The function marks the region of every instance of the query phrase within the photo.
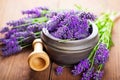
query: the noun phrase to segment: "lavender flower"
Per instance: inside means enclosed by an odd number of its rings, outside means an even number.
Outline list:
[[[36,32],[41,31],[44,26],[44,25],[37,23],[35,24],[30,25],[27,27],[27,31],[29,31]]]
[[[26,23],[25,19],[18,19],[20,20],[12,21],[7,22],[7,25],[15,27],[16,26],[18,26]]]
[[[96,71],[93,75],[93,79],[96,80],[102,80],[103,74],[105,72],[101,71]]]
[[[49,32],[53,32],[57,30],[60,26],[59,25],[60,21],[64,19],[64,15],[62,14],[57,14],[59,15],[55,16],[50,20],[48,22],[46,25]]]
[[[78,16],[82,19],[88,19],[92,21],[94,21],[96,18],[96,16],[89,12],[85,13],[87,12],[83,12]]]
[[[89,69],[85,72],[84,72],[81,80],[90,80],[93,76],[94,68],[91,68]]]
[[[109,54],[109,50],[107,49],[105,44],[101,43],[100,43],[98,47],[98,50],[96,51],[95,60],[94,58],[95,64],[105,64],[106,60],[107,61]]]
[[[10,30],[9,29],[8,27],[4,27],[0,32],[0,33],[4,33]]]
[[[52,17],[57,16],[57,12],[51,12],[45,15],[47,16],[45,17],[50,18],[54,18]]]
[[[76,39],[76,40],[85,38],[89,36],[90,34],[89,29],[90,27],[87,19],[83,19],[81,18],[77,15],[78,13],[78,12],[76,13],[75,11],[71,11],[69,12],[63,12],[62,14],[60,13],[56,16],[55,16],[52,18],[53,20],[49,22],[48,30],[54,37],[62,39]],[[67,31],[65,30],[61,30],[65,27],[64,26],[68,27]]]
[[[75,75],[78,75],[82,72],[89,68],[90,67],[90,63],[88,59],[87,59],[80,61],[81,62],[77,65],[75,65],[73,71],[72,69],[72,73]]]
[[[56,71],[57,75],[61,75],[63,71],[63,67],[62,66],[58,66],[56,69]]]
[[[9,56],[16,53],[20,52],[22,49],[19,45],[15,45],[17,46],[6,48],[2,48],[2,53],[3,51],[2,55],[5,56]]]
[[[15,39],[17,38],[13,38],[11,39],[5,39],[1,42],[5,45],[4,46],[2,49],[2,53],[3,51],[2,55],[5,56],[9,56],[16,53],[21,51],[21,49],[22,49],[18,43],[19,42]]]
[[[38,6],[40,7],[36,7],[36,9],[43,10],[50,10],[46,7]]]
[[[29,15],[28,16],[28,17],[33,18],[35,18],[45,16],[46,12],[45,14],[44,11],[48,11],[48,8],[44,7],[38,7],[33,9],[22,11],[23,16],[25,14]]]

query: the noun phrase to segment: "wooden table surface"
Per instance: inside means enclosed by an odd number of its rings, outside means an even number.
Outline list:
[[[89,8],[88,9],[96,14],[98,14],[104,11],[110,10],[111,11],[120,11],[120,5],[119,7],[120,1],[120,0],[0,0],[0,28],[2,28],[2,26],[5,26],[5,23],[10,20],[14,20],[19,18],[22,16],[20,12],[23,10],[39,6],[47,6],[51,9],[75,9],[74,4],[76,4],[80,5],[85,8]],[[30,52],[32,52],[32,48],[27,48],[29,49],[25,49],[20,53],[19,54],[4,58],[5,57],[0,56],[0,80],[80,80],[80,76],[72,76],[71,72],[69,71],[72,69],[68,68],[65,68],[63,74],[60,76],[56,76],[55,71],[54,71],[57,66],[55,63],[51,63],[51,64],[48,69],[44,70],[46,71],[38,72],[32,71],[29,67],[27,62],[27,58]],[[105,71],[104,75],[103,80],[120,80],[120,42],[120,19],[115,22],[115,23],[112,34],[113,35],[112,37],[114,44],[110,52],[110,56],[108,61],[105,66],[104,71]],[[1,33],[0,36],[2,37]]]

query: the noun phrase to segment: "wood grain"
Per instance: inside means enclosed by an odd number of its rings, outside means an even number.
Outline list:
[[[23,16],[19,13],[23,10],[39,6],[47,6],[51,9],[75,9],[74,4],[78,4],[85,8],[89,8],[88,9],[96,14],[100,14],[101,12],[109,10],[110,11],[120,11],[120,7],[119,6],[120,0],[0,0],[0,27],[1,29],[4,25],[5,27],[5,23],[10,20],[18,19]],[[57,65],[54,63],[51,64],[48,69],[42,72],[38,72],[32,71],[29,67],[27,63],[27,58],[30,52],[32,52],[32,48],[28,48],[26,49],[25,49],[20,53],[19,54],[4,58],[5,57],[0,56],[0,80],[80,80],[80,76],[72,76],[71,72],[71,68],[65,68],[63,73],[61,76],[57,76],[55,73],[55,68],[59,65]],[[104,75],[103,80],[120,80],[120,59],[120,25],[120,19],[116,21],[113,30],[112,37],[114,44],[114,45],[111,49],[110,53],[110,57],[108,61],[105,66],[104,71],[105,71]],[[1,35],[0,33],[0,37],[3,37],[2,33]]]

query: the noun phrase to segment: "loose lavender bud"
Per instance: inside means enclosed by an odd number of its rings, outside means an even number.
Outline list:
[[[94,58],[95,64],[105,64],[106,60],[107,61],[109,54],[109,50],[107,49],[105,44],[101,43],[100,43],[98,47],[98,50],[96,51],[95,60]]]
[[[54,20],[50,22],[49,23],[48,30],[54,37],[62,39],[73,39],[71,40],[75,39],[76,40],[85,38],[89,36],[90,34],[89,29],[90,27],[87,19],[82,19],[76,14],[79,14],[74,11],[69,11],[71,12],[66,12],[61,14],[60,12],[57,16],[56,16],[52,18]],[[64,26],[68,27],[67,31],[63,29],[66,27]]]
[[[64,15],[62,14],[57,14],[59,15],[55,16],[49,21],[48,22],[46,25],[47,28],[49,32],[54,32],[55,31],[60,27],[62,26],[59,26],[60,21],[64,19]]]
[[[102,80],[103,74],[105,72],[101,71],[96,71],[93,75],[93,79],[96,80]]]
[[[88,59],[87,59],[80,61],[81,62],[77,65],[75,65],[73,70],[72,71],[73,75],[78,75],[82,72],[89,68],[90,67],[90,63]]]
[[[58,66],[56,69],[56,73],[57,75],[61,75],[63,71],[63,67],[62,66]]]
[[[89,69],[85,72],[84,72],[81,80],[90,80],[93,76],[94,68],[90,68],[92,69]]]

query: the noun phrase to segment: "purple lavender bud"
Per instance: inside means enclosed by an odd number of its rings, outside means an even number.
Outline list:
[[[94,61],[95,61],[95,64],[105,64],[106,60],[107,61],[109,54],[109,49],[107,49],[106,45],[102,43],[100,43],[98,47],[98,51],[97,49],[96,54]]]
[[[43,10],[50,10],[46,7],[39,6],[41,7],[36,7],[36,9]]]
[[[88,59],[84,59],[86,60],[79,61],[81,62],[79,63],[76,65],[75,65],[73,70],[72,71],[73,75],[78,75],[82,72],[89,68],[90,67],[90,63]]]
[[[8,27],[4,27],[0,32],[0,33],[4,33],[10,30],[9,29]]]
[[[19,45],[15,45],[17,46],[7,48],[6,50],[6,48],[2,48],[2,55],[4,56],[8,56],[12,55],[21,51],[22,49]]]
[[[19,19],[21,20],[11,21],[6,23],[7,25],[15,27],[16,26],[18,26],[26,23],[27,22],[23,19]]]
[[[102,71],[96,71],[93,75],[93,79],[96,80],[102,80],[102,79],[104,72]]]
[[[54,18],[52,17],[57,16],[57,12],[51,12],[45,15],[47,16],[45,17],[50,18]]]
[[[38,7],[33,9],[22,11],[22,14],[27,14],[29,18],[35,18],[45,16],[46,12],[44,15],[43,12],[44,11],[48,11],[48,8],[44,7]]]
[[[85,13],[87,12],[83,12],[78,16],[82,19],[88,19],[92,21],[94,21],[96,18],[96,16],[89,12]]]
[[[84,72],[81,80],[91,80],[91,79],[93,76],[94,68],[90,68],[92,69],[89,69],[85,72]]]
[[[89,36],[90,34],[89,29],[90,27],[87,19],[79,19],[81,18],[77,15],[78,13],[77,11],[77,13],[74,11],[70,11],[68,12],[62,13],[62,14],[60,13],[56,16],[52,18],[54,20],[50,22],[49,23],[48,30],[54,37],[62,39],[76,39],[76,40],[85,38]],[[67,32],[66,30],[62,30],[64,26],[67,26],[68,28]]]
[[[11,39],[5,39],[3,40],[4,46],[2,49],[2,53],[3,51],[2,55],[5,56],[9,56],[16,53],[21,51],[22,49],[20,45],[18,43],[17,39],[15,37]]]
[[[56,73],[57,75],[61,75],[63,71],[63,67],[62,66],[58,66],[56,69]]]
[[[41,31],[44,26],[44,25],[37,23],[35,24],[30,25],[27,27],[27,31],[29,31],[36,32]]]
[[[41,17],[41,12],[37,9],[32,9],[30,10],[22,11],[22,14],[28,14],[28,16],[33,18],[37,17]],[[33,16],[30,16],[31,15]]]
[[[59,29],[54,33],[52,33],[53,36],[57,38],[64,38],[65,40],[64,34],[67,34],[64,32],[68,31],[68,27],[64,26],[64,27],[57,28]]]

